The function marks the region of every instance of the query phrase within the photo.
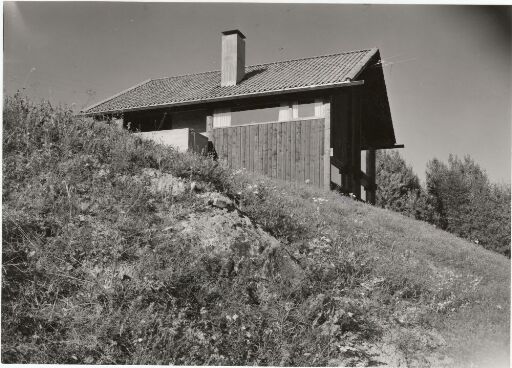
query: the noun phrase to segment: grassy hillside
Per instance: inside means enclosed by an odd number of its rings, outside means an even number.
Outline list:
[[[325,191],[231,171],[212,160],[144,142],[110,126],[74,117],[69,112],[46,105],[35,106],[18,95],[5,101],[3,135],[2,363],[165,364],[347,366],[361,365],[426,366],[509,366],[510,260],[423,223]],[[232,198],[232,207],[224,197]]]

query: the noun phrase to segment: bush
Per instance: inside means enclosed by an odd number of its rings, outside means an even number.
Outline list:
[[[438,246],[432,235],[452,245],[454,240],[433,233],[419,224],[409,233],[403,218],[321,190],[230,170],[214,160],[143,141],[112,126],[81,117],[73,117],[69,111],[44,104],[34,105],[18,94],[4,103],[2,317],[2,362],[7,363],[238,365],[287,365],[308,366],[380,364],[379,346],[396,327],[397,319],[414,328],[416,340],[424,341],[429,320],[438,315],[439,305],[451,307],[468,298],[478,299],[467,284],[432,272],[433,260],[417,261],[414,256],[428,258],[431,252],[450,264],[463,253],[474,262],[477,256],[464,248],[458,252],[447,246],[436,253]],[[278,239],[257,256],[217,252],[216,247],[205,247],[197,229],[188,234],[177,229],[192,215],[210,220],[218,215],[232,233],[241,221],[250,220],[248,227],[267,237],[272,234]],[[187,189],[179,194],[152,191],[150,172],[182,178],[184,183],[197,180],[208,191],[220,191],[237,203],[237,212],[214,211],[205,199]],[[258,249],[264,239],[253,236],[236,240],[236,246]],[[418,344],[399,344],[410,362],[414,362]],[[501,301],[504,311],[494,311],[498,327],[506,326],[500,313],[505,313],[507,301]],[[227,242],[221,233],[219,249]],[[495,196],[501,201],[499,189]]]
[[[377,183],[378,187],[376,199],[377,205],[419,220],[426,221],[438,227],[489,249],[510,257],[510,186],[491,184],[484,171],[468,156],[462,160],[450,154],[448,165],[434,158],[427,164],[426,181],[426,189],[422,187],[417,176],[396,151],[380,151],[377,156]]]
[[[359,256],[346,257],[348,249],[312,260],[296,251],[296,244],[307,244],[327,222],[314,204],[307,208],[266,178],[255,181],[242,172],[232,172],[212,159],[173,150],[137,138],[112,126],[81,117],[75,117],[67,110],[44,103],[35,105],[19,94],[6,99],[4,113],[3,200],[2,358],[5,363],[198,364],[220,365],[276,364],[327,365],[329,359],[338,357],[341,353],[333,342],[356,341],[380,334],[370,308],[358,306],[357,297],[335,289],[339,282],[357,284],[371,272]],[[290,289],[289,280],[277,276],[269,281],[256,278],[262,265],[249,260],[240,260],[237,273],[224,273],[226,259],[198,250],[193,238],[186,238],[175,232],[162,233],[162,227],[171,228],[193,211],[204,211],[202,200],[188,192],[173,197],[151,192],[144,169],[155,169],[181,178],[202,182],[234,199],[247,216],[285,243],[306,270],[302,286]],[[262,290],[267,299],[259,300],[254,295]]]
[[[376,205],[398,212],[410,217],[420,220],[429,221],[433,221],[436,216],[435,212],[430,203],[429,197],[420,185],[419,179],[410,166],[407,166],[405,161],[397,151],[388,151],[380,150],[377,155],[376,176],[376,183],[378,187],[376,194]]]
[[[438,216],[435,222],[439,227],[483,246],[488,249],[493,250],[510,257],[510,186],[491,184],[485,172],[467,155],[463,160],[450,154],[447,165],[436,159],[429,162],[427,166],[427,189]]]

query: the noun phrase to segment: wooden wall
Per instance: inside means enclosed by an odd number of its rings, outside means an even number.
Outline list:
[[[326,160],[330,161],[329,150],[324,149],[324,141],[326,132],[324,118],[317,119],[307,119],[217,128],[213,128],[211,139],[215,150],[219,158],[225,160],[231,168],[245,168],[249,171],[264,174],[273,178],[304,183],[307,179],[313,185],[320,187],[330,186],[330,182],[325,184],[324,173]]]

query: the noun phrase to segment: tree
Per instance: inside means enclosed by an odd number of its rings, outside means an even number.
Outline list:
[[[396,211],[413,218],[430,221],[433,216],[434,212],[417,176],[397,151],[378,151],[377,155],[376,170],[376,181],[378,188],[376,195],[376,203],[378,206]]]
[[[451,154],[448,159],[448,166],[435,158],[427,164],[426,178],[427,182],[427,192],[433,207],[438,216],[434,223],[443,229],[493,250],[497,251],[503,254],[510,255],[510,187],[499,186],[490,184],[487,175],[470,156],[465,156],[463,160]]]

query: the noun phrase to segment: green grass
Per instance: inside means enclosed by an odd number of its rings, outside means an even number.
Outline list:
[[[269,365],[321,366],[389,363],[411,366],[509,366],[510,260],[423,223],[325,191],[229,170],[211,159],[177,152],[136,138],[113,127],[72,116],[69,112],[43,104],[34,105],[18,95],[5,102],[3,140],[2,354],[3,363],[35,363]],[[234,199],[240,211],[282,243],[278,251],[247,257],[212,252],[199,246],[201,238],[175,230],[190,214],[207,217],[216,212],[201,198],[188,190],[176,196],[152,191],[146,167],[190,181],[197,181]],[[294,270],[284,270],[283,256],[301,267],[300,277],[294,278]],[[235,272],[225,272],[229,260],[237,265]],[[253,247],[260,239],[248,239]]]

